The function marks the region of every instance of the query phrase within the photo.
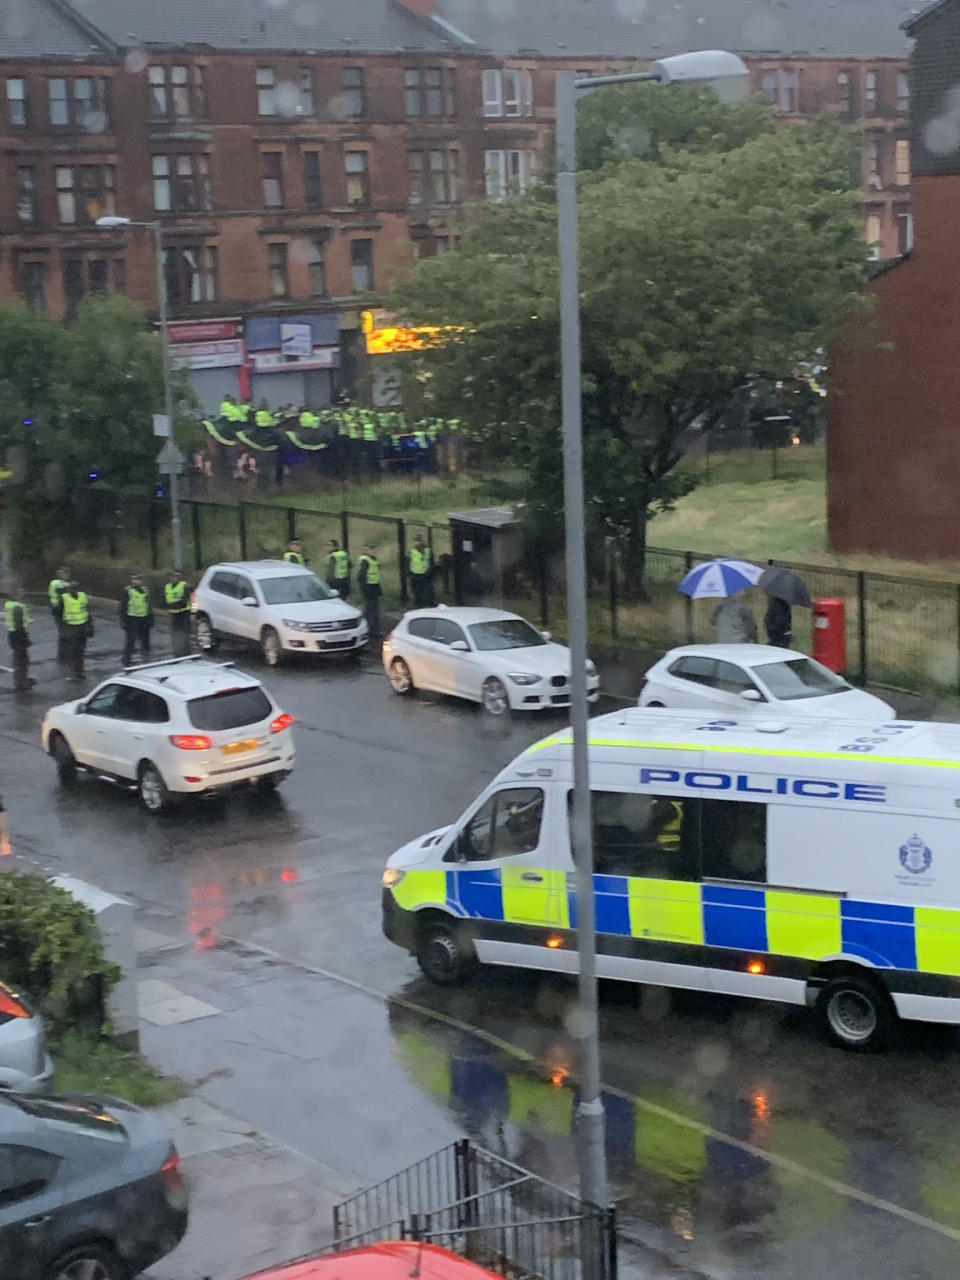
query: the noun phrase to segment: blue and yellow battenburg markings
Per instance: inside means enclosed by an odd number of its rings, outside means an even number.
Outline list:
[[[762,887],[717,885],[598,874],[595,878],[597,929],[601,934],[658,942],[723,948],[817,961],[842,954],[856,956],[876,967],[960,976],[960,912],[942,908],[873,902]],[[456,917],[564,930],[577,928],[577,900],[564,871],[520,865],[480,869],[409,871],[392,891],[398,906],[409,911],[437,905]],[[525,881],[522,877],[532,871],[543,877],[540,882]]]

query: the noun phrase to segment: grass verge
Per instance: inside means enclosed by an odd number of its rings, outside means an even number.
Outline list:
[[[56,1070],[52,1089],[58,1093],[99,1093],[112,1095],[145,1107],[161,1106],[184,1096],[190,1091],[185,1082],[176,1077],[165,1075],[138,1055],[124,1049],[114,1041],[107,1038],[68,1033],[52,1050]]]

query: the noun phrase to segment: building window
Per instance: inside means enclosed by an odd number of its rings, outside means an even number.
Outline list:
[[[488,69],[483,72],[483,114],[488,117],[504,116],[508,117],[533,116],[533,86],[531,72],[525,69]]]
[[[218,253],[216,247],[201,245],[175,246],[164,249],[164,271],[168,305],[175,307],[216,301],[218,286]]]
[[[761,94],[764,100],[772,106],[776,106],[778,101],[778,90],[779,78],[776,70],[766,70],[762,73],[760,88]]]
[[[92,166],[58,167],[55,172],[59,223],[66,225],[93,225],[100,216],[115,214],[115,171],[113,166]]]
[[[263,195],[265,207],[272,208],[283,207],[284,203],[283,170],[283,157],[281,152],[263,152],[262,156],[263,172]]]
[[[347,203],[352,206],[367,206],[370,201],[370,190],[367,152],[352,151],[345,154],[345,164],[347,195]]]
[[[148,80],[150,92],[150,109],[152,118],[185,120],[206,118],[207,112],[206,72],[205,67],[178,65],[170,67],[154,65],[148,69]]]
[[[113,259],[112,267],[113,271],[113,288],[115,293],[122,294],[126,294],[127,288],[126,267],[125,260],[121,258]]]
[[[309,68],[299,68],[299,93],[298,114],[306,116],[313,116],[314,112],[313,70]]]
[[[108,262],[104,259],[94,259],[88,263],[88,290],[90,294],[106,293],[108,288]]]
[[[454,203],[460,199],[459,180],[459,150],[438,148],[425,151],[412,151],[408,153],[408,165],[410,177],[410,204],[415,207],[423,204]]]
[[[126,285],[125,265],[122,259],[88,258],[81,256],[66,258],[63,264],[63,285],[66,302],[66,312],[68,320],[75,319],[81,303],[87,296],[109,292],[112,283],[115,291],[124,293]],[[42,293],[44,282],[42,273],[37,283]],[[29,264],[40,266],[44,264]]]
[[[288,259],[288,247],[286,243],[273,243],[268,246],[268,267],[271,295],[275,298],[287,298],[290,294]]]
[[[410,116],[418,116],[422,114],[422,90],[421,86],[422,76],[421,70],[417,68],[407,68],[404,73],[405,97],[405,115]]]
[[[108,77],[79,77],[72,79],[57,77],[48,81],[50,123],[58,127],[79,127],[91,132],[102,132],[110,125],[112,82]]]
[[[799,98],[800,76],[799,70],[792,68],[783,68],[780,73],[780,78],[778,110],[781,114],[795,114],[799,112]]]
[[[155,155],[152,162],[154,210],[158,212],[165,212],[170,210],[172,206],[170,166],[170,157],[165,155]]]
[[[908,139],[897,139],[895,146],[895,183],[899,186],[908,186],[911,180],[910,165],[910,144]]]
[[[880,215],[872,213],[867,215],[865,237],[869,247],[871,260],[878,260],[881,255],[881,246],[882,232]]]
[[[276,74],[274,68],[262,67],[256,69],[256,81],[258,101],[258,115],[263,116],[273,116],[277,114],[276,90]]]
[[[317,297],[327,297],[327,287],[325,266],[322,243],[313,240],[308,247],[307,256],[310,290],[311,295]]]
[[[364,72],[363,68],[355,67],[348,67],[343,69],[343,91],[342,95],[344,116],[353,118],[362,117],[365,113],[365,93]]]
[[[897,79],[897,112],[902,115],[908,113],[910,108],[910,92],[909,77],[906,72],[899,72]]]
[[[435,253],[438,255],[449,251],[451,247],[451,236],[444,234],[437,234],[434,238]]]
[[[838,75],[838,87],[840,95],[840,111],[848,116],[854,116],[856,112],[853,75],[848,71],[841,71]]]
[[[424,115],[438,117],[455,114],[455,91],[454,70],[437,67],[429,67],[424,69],[408,68],[405,72],[405,109],[408,116]]]
[[[46,312],[46,263],[42,261],[28,261],[23,264],[22,269],[23,294],[27,302],[36,309],[42,312]]]
[[[536,153],[531,151],[511,150],[493,150],[485,152],[486,196],[490,199],[502,201],[510,194],[523,194],[534,181],[536,172]]]
[[[870,140],[867,144],[867,180],[869,185],[876,187],[882,187],[880,145],[878,140]]]
[[[898,241],[898,252],[902,255],[912,252],[913,247],[913,221],[912,212],[898,212],[897,217]]]
[[[351,259],[352,285],[354,293],[359,293],[372,290],[374,286],[373,253],[373,241],[369,239],[356,239],[351,242],[350,251]]]
[[[321,165],[321,153],[316,151],[304,152],[305,184],[306,202],[311,205],[323,205]]]
[[[27,104],[26,81],[22,78],[12,78],[7,80],[7,95],[8,117],[11,126],[20,127],[27,125]]]
[[[878,109],[878,73],[875,71],[867,71],[865,79],[865,103],[867,114],[875,114]]]
[[[18,188],[17,201],[17,213],[18,221],[23,225],[31,226],[36,224],[37,218],[36,183],[36,169],[24,166],[17,169]]]
[[[63,269],[63,284],[66,306],[66,316],[69,321],[75,319],[80,305],[85,295],[85,266],[83,260],[78,257],[64,260]]]

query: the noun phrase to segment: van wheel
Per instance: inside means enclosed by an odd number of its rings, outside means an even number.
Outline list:
[[[878,1049],[887,1042],[897,1018],[896,1011],[888,994],[870,979],[853,976],[842,976],[827,982],[820,992],[817,1001],[817,1009],[828,1035],[835,1044],[846,1050],[863,1052]]]
[[[77,764],[74,756],[66,740],[58,733],[54,739],[53,750],[53,756],[56,765],[58,780],[61,786],[68,789],[76,785],[78,778]]]
[[[219,646],[220,641],[215,632],[207,615],[201,613],[196,616],[195,623],[195,632],[197,644],[202,653],[211,654],[215,653]]]
[[[276,667],[282,659],[283,651],[278,633],[272,627],[268,627],[263,630],[261,637],[261,649],[264,662],[269,667]]]
[[[462,931],[456,925],[437,920],[424,924],[419,933],[417,948],[417,960],[422,972],[431,981],[440,986],[456,986],[464,982],[476,963],[476,957],[471,943],[464,938]]]
[[[171,807],[171,801],[170,794],[158,769],[150,762],[146,762],[141,767],[138,778],[138,795],[142,806],[150,814],[154,816],[159,815]]]
[[[391,663],[389,670],[389,679],[394,692],[401,696],[406,696],[412,693],[414,689],[414,684],[408,664],[402,658],[396,657]]]

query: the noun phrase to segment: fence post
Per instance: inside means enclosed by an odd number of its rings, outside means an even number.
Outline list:
[[[244,561],[248,560],[247,547],[247,526],[245,504],[241,501],[238,507],[238,529],[240,545],[240,559]]]
[[[861,569],[857,575],[858,625],[859,660],[859,685],[865,686],[868,676],[868,659],[867,638],[868,634],[866,600],[866,574]]]
[[[615,547],[612,541],[607,541],[607,548],[609,589],[609,602],[611,635],[613,639],[618,639],[618,588]]]
[[[287,524],[288,542],[297,538],[296,515],[296,509],[289,506],[286,510]]]
[[[540,617],[541,627],[545,628],[549,627],[549,582],[547,557],[543,542],[537,542],[537,571],[540,602]]]
[[[400,577],[400,596],[402,605],[406,605],[409,599],[407,573],[406,541],[405,522],[401,517],[396,520],[398,554]]]
[[[203,565],[203,558],[201,534],[201,525],[199,513],[199,503],[194,501],[190,503],[191,515],[191,521],[194,549],[194,556],[195,570],[200,571]]]
[[[159,555],[157,523],[158,510],[156,501],[151,499],[148,511],[148,526],[152,569],[157,569],[159,565]]]
[[[340,514],[341,536],[341,547],[345,550],[349,551],[349,516],[347,510],[342,510]]]
[[[614,1204],[605,1210],[606,1220],[608,1253],[607,1257],[608,1273],[608,1280],[617,1280],[618,1274],[617,1222],[617,1211]]]
[[[694,620],[693,599],[685,594],[684,601],[686,632],[686,643],[691,644],[695,643],[694,630]],[[684,552],[685,576],[693,568],[693,555],[691,551]]]

